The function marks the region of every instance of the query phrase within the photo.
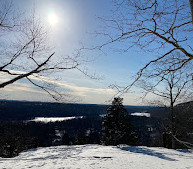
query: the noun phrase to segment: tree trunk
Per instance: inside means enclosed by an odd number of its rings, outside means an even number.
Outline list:
[[[174,134],[175,136],[175,121],[174,108],[173,102],[172,101],[170,106],[171,120],[171,127],[172,141],[172,149],[175,149],[175,140],[173,136]]]

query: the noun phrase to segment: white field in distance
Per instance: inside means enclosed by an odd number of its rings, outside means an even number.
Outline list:
[[[30,122],[32,121],[37,122],[45,123],[54,122],[58,122],[70,120],[75,119],[79,119],[84,117],[82,116],[75,116],[71,117],[35,117],[35,119],[27,121]]]

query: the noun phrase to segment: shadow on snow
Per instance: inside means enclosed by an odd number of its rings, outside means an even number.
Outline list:
[[[123,147],[119,146],[116,148],[118,148],[125,151],[129,151],[133,153],[137,153],[147,155],[156,157],[164,160],[173,161],[177,161],[177,160],[166,156],[164,153],[158,152],[155,151],[144,147],[137,147],[127,146]]]

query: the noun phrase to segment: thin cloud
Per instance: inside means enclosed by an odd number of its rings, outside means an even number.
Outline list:
[[[114,95],[115,93],[116,92],[112,89],[103,88],[99,88],[81,87],[74,84],[70,84],[63,81],[60,81],[54,80],[50,78],[42,76],[38,76],[32,75],[30,77],[32,80],[41,81],[58,86],[58,87],[69,90],[72,95],[75,95],[83,97],[90,95],[96,94],[99,95]],[[26,91],[30,92],[46,94],[44,91],[39,90],[32,88],[32,86],[26,83],[17,82],[12,85],[7,86],[4,90],[9,91],[17,91],[15,90],[22,91]],[[23,74],[27,72],[17,71],[12,71],[12,73],[18,73]],[[2,79],[8,79],[8,77],[6,77]]]
[[[115,92],[113,89],[99,88],[82,87],[74,85],[75,84],[69,84],[63,81],[58,81],[45,77],[41,76],[40,78],[35,76],[30,76],[31,79],[39,81],[43,80],[45,82],[53,84],[58,86],[62,88],[71,90],[73,92],[88,93],[104,94],[110,95],[114,95],[115,93]]]
[[[43,91],[42,91],[32,88],[33,87],[29,84],[23,83],[16,82],[18,83],[16,83],[13,85],[6,86],[4,89],[1,89],[8,92],[19,91],[25,91],[33,93],[36,93],[47,94]]]

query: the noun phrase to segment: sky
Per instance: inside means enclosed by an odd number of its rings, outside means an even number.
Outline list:
[[[103,16],[108,16],[112,15],[111,11],[114,7],[111,0],[64,0],[17,0],[13,2],[13,8],[24,12],[26,16],[35,10],[35,12],[41,19],[47,29],[49,29],[50,41],[49,43],[53,46],[57,56],[62,55],[71,55],[79,49],[81,48],[81,44],[94,46],[98,42],[105,40],[103,39],[93,39],[92,33],[99,28],[100,29],[101,24],[98,17]],[[95,50],[84,51],[83,58],[87,58],[88,62],[82,63],[81,69],[86,69],[88,74],[96,76],[96,79],[89,78],[79,71],[75,70],[69,70],[59,73],[60,80],[56,82],[65,92],[71,91],[70,94],[77,98],[78,103],[105,104],[117,93],[108,86],[115,84],[121,86],[125,86],[131,83],[133,80],[132,78],[141,67],[147,62],[146,58],[149,54],[144,53],[136,48],[124,53],[116,50],[117,44],[111,45],[104,48],[103,52]],[[45,92],[32,85],[23,79],[2,89],[0,95],[1,99],[21,100],[38,101],[53,101]],[[141,95],[139,90],[135,90],[136,92],[131,92],[124,95],[124,104],[129,105],[140,105],[145,104],[139,99]],[[55,77],[48,77],[46,81],[54,81]]]

